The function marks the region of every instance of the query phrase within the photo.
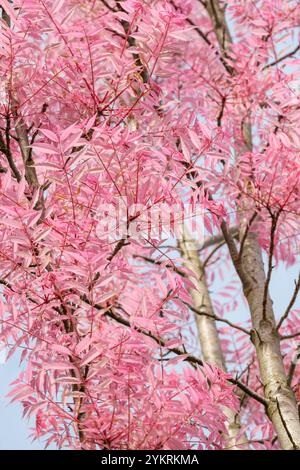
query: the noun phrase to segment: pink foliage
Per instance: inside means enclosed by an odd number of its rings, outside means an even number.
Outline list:
[[[271,67],[267,66],[289,51],[298,38],[299,10],[293,10],[297,2],[277,1],[227,1],[227,12],[235,40],[226,63],[236,71],[230,75],[221,61],[210,21],[198,0],[121,1],[27,0],[0,2],[10,17],[10,25],[1,20],[0,45],[1,104],[0,109],[0,247],[1,311],[0,340],[9,347],[9,356],[21,349],[23,368],[9,395],[23,404],[25,416],[35,416],[34,436],[61,447],[80,449],[221,449],[224,445],[225,422],[224,407],[237,408],[237,399],[229,379],[238,372],[254,390],[262,392],[252,346],[246,333],[220,327],[231,374],[209,365],[193,365],[186,359],[197,350],[192,314],[187,306],[189,281],[178,272],[182,260],[161,231],[132,237],[129,232],[137,221],[145,229],[144,213],[164,203],[164,209],[185,203],[204,209],[207,235],[219,232],[221,216],[233,225],[239,220],[240,193],[259,214],[254,223],[262,247],[268,252],[270,244],[271,213],[281,217],[275,236],[275,260],[294,265],[299,248],[298,231],[300,159],[299,108],[299,56]],[[253,448],[272,448],[273,431],[261,405],[247,397],[241,421],[252,430]],[[219,317],[235,314],[243,301],[237,278],[227,277],[224,289],[212,297]],[[99,230],[99,221],[108,220],[103,207],[118,208],[123,202],[126,208],[125,235],[114,239],[115,225],[109,233]],[[221,256],[207,269],[210,284],[229,272],[227,252],[220,250]],[[250,119],[255,133],[252,150],[245,148],[241,123]],[[295,310],[281,332],[286,335],[297,332],[300,311]],[[38,180],[37,186],[24,170],[24,147]],[[285,345],[287,361],[294,352],[293,344]],[[22,142],[22,129],[27,131],[29,142]],[[152,256],[158,262],[150,265],[145,258]],[[196,26],[204,32],[204,38],[198,35]],[[297,387],[299,375],[295,374],[293,384]],[[251,210],[243,216],[251,220]]]

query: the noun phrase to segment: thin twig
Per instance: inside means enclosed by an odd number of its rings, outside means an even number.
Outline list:
[[[103,313],[105,315],[121,324],[130,328],[134,328],[138,332],[153,339],[156,343],[165,348],[166,341],[161,338],[142,328],[132,326],[129,321],[111,309]],[[268,405],[268,401],[266,399],[255,392],[246,385],[239,380],[230,377],[227,381],[237,386],[251,397],[266,407]],[[193,365],[203,365],[203,361],[189,353],[186,357],[186,353],[182,350],[178,348],[166,348],[171,352],[177,355],[185,355],[184,361],[188,362]],[[103,311],[102,307],[98,305],[94,305],[95,308]]]
[[[194,27],[194,29],[198,34],[206,43],[207,45],[212,46],[212,45],[211,41],[207,38],[207,35],[203,33],[203,32],[190,18],[186,18],[186,22],[192,26]],[[178,10],[182,11],[181,10],[180,6],[176,5],[174,1],[172,0],[170,0],[171,5],[172,4],[176,11]]]
[[[292,339],[296,337],[300,336],[300,332],[296,332],[298,333],[286,334],[288,335],[282,335],[280,336],[280,340],[283,340]]]
[[[288,316],[297,298],[300,288],[300,274],[299,274],[297,282],[295,283],[295,287],[294,292],[288,306],[279,321],[276,328],[277,328],[278,331],[285,320]],[[286,337],[287,336],[283,337],[286,338]]]
[[[175,272],[183,277],[186,277],[186,273],[182,270],[176,267],[174,263],[174,265],[167,263],[167,264],[162,261],[158,260],[155,260],[149,257],[141,255],[133,255],[134,258],[138,258],[153,264],[160,266],[162,265],[163,267],[172,269]]]
[[[214,248],[203,262],[203,269],[205,269],[208,264],[208,263],[215,253],[226,243],[225,240],[223,240]]]
[[[224,240],[224,236],[223,233],[219,233],[219,234],[208,237],[204,240],[200,249],[200,251],[201,251],[209,247],[217,244]],[[228,230],[234,238],[238,236],[238,228],[237,226],[233,226],[233,227],[228,228]]]
[[[187,302],[183,301],[183,303],[187,306],[196,314],[201,316],[202,315],[209,317],[215,320],[216,321],[222,322],[227,324],[233,328],[237,329],[250,336],[250,331],[240,326],[235,324],[228,320],[217,316],[218,315],[208,313],[205,311],[195,308]]]
[[[291,51],[282,56],[276,60],[264,66],[262,70],[265,70],[278,64],[286,59],[291,57],[300,50],[300,44],[299,44]]]
[[[300,344],[298,344],[297,349],[296,355],[293,357],[291,362],[287,377],[287,382],[289,386],[291,386],[294,375],[298,362],[300,358]]]

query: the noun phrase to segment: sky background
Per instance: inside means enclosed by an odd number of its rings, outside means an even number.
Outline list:
[[[9,390],[9,384],[16,378],[20,371],[20,367],[16,356],[9,360],[6,364],[0,364],[0,415],[1,419],[0,430],[0,450],[42,450],[44,447],[43,442],[32,442],[29,436],[30,432],[30,428],[33,424],[22,418],[22,407],[18,404],[9,404],[9,400],[5,396]],[[271,285],[271,294],[274,301],[274,306],[277,316],[280,316],[288,304],[294,289],[294,281],[298,276],[299,267],[295,266],[287,269],[281,264],[273,273],[273,277]],[[230,316],[233,321],[238,321],[248,318],[247,308],[240,304],[239,311]],[[294,308],[299,308],[299,299]]]

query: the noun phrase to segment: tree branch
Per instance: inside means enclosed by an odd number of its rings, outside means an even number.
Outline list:
[[[5,156],[8,162],[8,163],[13,175],[19,183],[21,180],[21,175],[13,159],[10,148],[5,144],[2,134],[0,132],[0,150]]]
[[[295,287],[294,292],[288,306],[287,307],[284,313],[280,319],[277,325],[276,329],[279,330],[285,320],[288,316],[290,312],[293,307],[298,295],[300,288],[300,274],[299,274],[297,282],[295,283]],[[283,337],[286,338],[286,337],[287,336]]]
[[[300,356],[300,345],[298,345],[297,350],[296,357],[293,357],[292,362],[291,362],[288,374],[288,384],[291,386],[294,375]]]
[[[186,18],[186,22],[192,26],[194,27],[194,29],[198,34],[206,43],[207,45],[212,46],[212,44],[211,42],[203,32],[190,18]],[[182,11],[180,7],[181,6],[176,5],[174,1],[172,0],[170,0],[171,5],[172,4],[176,11],[178,10]]]
[[[205,311],[194,308],[193,306],[188,303],[184,301],[182,302],[189,307],[192,311],[198,315],[203,315],[211,318],[215,320],[216,321],[222,322],[227,324],[233,328],[237,329],[250,336],[250,331],[240,326],[235,324],[228,320],[218,316],[214,314],[209,313]]]
[[[142,259],[152,264],[158,265],[159,266],[163,265],[163,267],[168,268],[169,268],[175,272],[183,277],[186,277],[186,273],[182,270],[171,264],[167,264],[162,261],[158,260],[155,260],[149,257],[141,255],[133,255],[134,258],[137,258]]]
[[[138,327],[133,327],[130,322],[120,315],[111,309],[103,314],[104,315],[125,326],[130,328],[134,328],[138,332],[154,340],[159,346],[165,347],[166,341],[161,338],[142,328]],[[239,380],[233,378],[229,378],[228,381],[233,384],[237,386],[248,395],[266,407],[268,402],[267,400],[255,392]],[[203,361],[196,357],[190,354],[183,360],[188,362],[194,366],[196,365],[203,366]],[[186,352],[178,348],[166,348],[171,352],[177,355],[186,355]],[[99,305],[93,305],[97,309],[103,311],[103,308]]]
[[[201,251],[209,247],[220,243],[223,241],[224,241],[224,236],[222,232],[221,233],[209,237],[204,240],[200,249],[200,251]],[[235,238],[238,236],[238,228],[237,226],[233,226],[233,227],[228,228],[229,233]]]
[[[282,56],[276,60],[264,66],[262,70],[265,70],[278,64],[286,59],[291,57],[295,54],[300,50],[300,44],[299,44],[291,51]]]
[[[213,249],[203,262],[203,268],[204,270],[207,266],[210,260],[219,249],[225,244],[226,244],[225,240],[223,240]]]

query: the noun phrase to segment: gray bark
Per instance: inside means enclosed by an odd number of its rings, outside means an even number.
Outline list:
[[[275,428],[282,450],[300,450],[300,429],[299,414],[294,394],[288,383],[287,376],[284,368],[283,359],[280,348],[280,340],[276,326],[272,302],[268,291],[265,308],[263,308],[266,277],[263,262],[261,248],[254,233],[249,233],[244,243],[242,255],[239,259],[232,251],[234,263],[242,282],[244,293],[250,309],[253,328],[251,332],[251,338],[256,350],[261,380],[263,384],[265,397],[268,401],[267,413]]]
[[[248,233],[243,245],[242,256],[238,255],[233,238],[228,231],[224,221],[222,227],[224,237],[227,242],[232,259],[243,286],[244,293],[250,309],[253,328],[252,333],[252,340],[256,350],[265,397],[268,401],[267,413],[273,424],[278,436],[282,449],[286,450],[293,449],[300,449],[300,429],[299,414],[294,394],[288,383],[280,347],[280,340],[276,328],[275,317],[269,292],[268,291],[265,305],[265,287],[267,282],[263,263],[261,248],[254,233]],[[221,59],[226,69],[233,76],[235,71],[226,64],[227,51],[232,41],[224,12],[217,0],[208,0],[205,5],[212,22],[220,49]],[[243,128],[245,146],[248,151],[252,149],[251,126],[249,122]],[[245,222],[241,220],[241,238],[244,238]]]
[[[194,284],[196,283],[195,289],[191,289],[190,293],[193,301],[194,308],[209,315],[214,315],[214,311],[206,281],[205,272],[199,258],[197,247],[195,243],[191,238],[186,228],[187,227],[183,227],[183,232],[182,239],[178,241],[179,247],[186,261],[186,267],[195,273],[195,277],[191,276],[190,279]],[[220,368],[226,372],[226,366],[215,321],[215,320],[206,315],[195,315],[198,332],[198,336],[204,361]],[[223,411],[227,418],[227,426],[228,436],[225,437],[226,441],[226,448],[232,450],[239,450],[238,444],[248,442],[245,436],[240,437],[240,423],[239,416],[232,410],[224,407]]]

